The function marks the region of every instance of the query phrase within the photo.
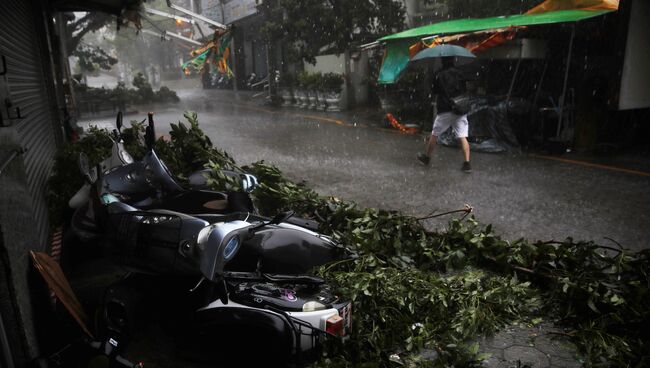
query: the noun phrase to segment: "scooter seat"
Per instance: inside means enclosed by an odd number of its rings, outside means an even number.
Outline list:
[[[228,207],[228,202],[227,198],[223,198],[225,199],[220,199],[208,201],[204,203],[203,202],[203,207],[210,210],[221,211],[225,211]]]
[[[252,202],[247,193],[233,192],[227,193],[203,190],[189,190],[170,198],[166,198],[160,203],[154,206],[144,207],[142,209],[164,209],[193,215],[206,213],[206,210],[213,211],[217,213],[250,212],[255,212],[254,207]]]
[[[107,209],[109,214],[118,214],[123,213],[134,212],[138,210],[138,209],[127,204],[120,202],[114,202],[109,204]]]
[[[325,284],[325,280],[321,278],[316,276],[306,275],[296,275],[274,274],[269,274],[263,273],[262,276],[265,280],[272,282],[289,283],[305,284],[316,285],[320,285]]]
[[[182,213],[190,214],[205,213],[207,209],[214,211],[225,212],[228,208],[228,197],[226,194],[219,192],[199,190],[189,190],[168,198],[163,199],[162,202],[154,204],[150,206],[143,206],[142,209],[164,209]]]

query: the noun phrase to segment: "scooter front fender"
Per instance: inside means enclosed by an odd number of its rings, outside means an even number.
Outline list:
[[[87,203],[90,197],[90,192],[91,188],[90,184],[87,183],[82,186],[68,202],[68,206],[73,209],[77,209]]]
[[[275,227],[261,230],[256,233],[253,239],[247,241],[252,247],[258,247],[260,270],[265,273],[294,274],[303,274],[308,273],[316,267],[341,259],[345,256],[344,251],[331,242],[308,231],[294,228]]]

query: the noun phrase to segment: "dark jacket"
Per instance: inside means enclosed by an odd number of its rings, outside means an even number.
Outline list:
[[[452,112],[453,108],[453,102],[451,99],[460,95],[464,92],[463,87],[464,85],[462,75],[460,71],[454,67],[448,68],[440,71],[435,75],[432,87],[433,94],[437,95],[437,109],[438,113]]]

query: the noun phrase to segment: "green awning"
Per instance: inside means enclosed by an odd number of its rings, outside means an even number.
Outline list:
[[[506,28],[516,26],[527,26],[548,24],[570,22],[574,22],[602,15],[611,12],[611,10],[564,10],[543,13],[514,15],[485,18],[470,19],[459,19],[442,22],[411,29],[380,38],[378,41],[382,42],[400,39],[420,38],[432,35],[443,35],[448,34],[472,32],[484,30]]]
[[[381,38],[377,41],[386,43],[386,54],[379,75],[378,82],[382,84],[390,84],[395,83],[408,64],[409,60],[409,46],[424,37],[434,35],[444,35],[460,33],[467,33],[495,29],[501,29],[510,27],[539,25],[569,22],[574,22],[602,15],[613,11],[611,10],[562,10],[543,13],[513,15],[487,18],[451,20],[411,29]]]
[[[378,83],[383,84],[390,84],[394,83],[410,61],[409,48],[413,41],[409,39],[399,39],[388,43],[386,47],[385,56],[381,68],[378,80]]]

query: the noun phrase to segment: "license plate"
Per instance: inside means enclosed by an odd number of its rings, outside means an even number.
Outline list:
[[[344,306],[338,309],[339,316],[344,319],[344,329],[343,336],[347,336],[351,333],[352,323],[352,303],[349,303]]]

